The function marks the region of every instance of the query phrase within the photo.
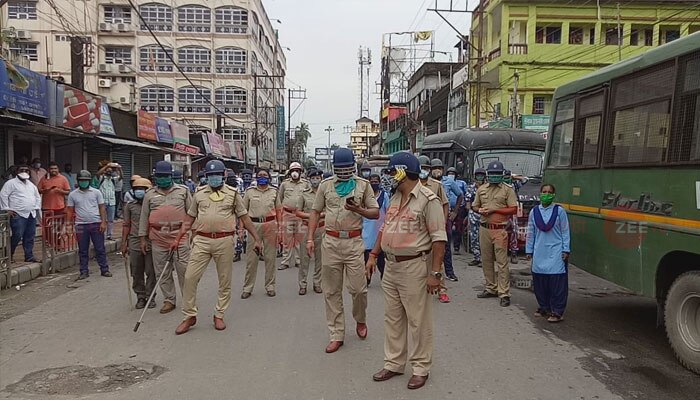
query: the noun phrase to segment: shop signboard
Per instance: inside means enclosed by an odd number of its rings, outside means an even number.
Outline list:
[[[104,101],[102,101],[101,106],[100,120],[100,124],[99,133],[102,135],[110,135],[115,136],[116,134],[112,120],[109,105]]]
[[[49,113],[47,90],[47,79],[42,75],[25,68],[15,65],[4,59],[0,59],[0,108],[2,108],[24,114],[47,118]]]
[[[550,115],[522,115],[522,129],[532,130],[538,132],[544,132],[548,131],[550,122]]]
[[[285,121],[285,106],[276,106],[277,116],[277,150],[281,150],[278,152],[283,154],[286,147]]]
[[[221,157],[230,157],[230,150],[227,149],[228,146],[225,145],[222,137],[216,133],[212,132],[207,132],[207,137],[211,151],[211,154]]]
[[[176,150],[187,153],[191,155],[198,155],[199,153],[199,148],[196,146],[191,145],[180,142],[174,142],[173,148]]]
[[[96,134],[100,133],[102,97],[68,86],[64,86],[63,91],[63,126],[72,129],[87,133]]]
[[[139,110],[137,115],[138,119],[137,124],[138,125],[137,132],[137,136],[142,139],[153,141],[157,141],[156,121],[157,117],[154,115],[142,110]]]
[[[180,143],[189,144],[189,130],[187,126],[178,122],[171,121],[170,126],[172,132],[173,142]]]
[[[169,124],[168,120],[162,118],[156,117],[156,130],[157,140],[159,143],[163,143],[172,144],[173,142],[173,136],[171,132],[170,124]]]

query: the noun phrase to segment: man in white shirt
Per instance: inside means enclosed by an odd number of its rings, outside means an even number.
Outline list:
[[[16,248],[21,240],[23,245],[25,262],[37,262],[33,255],[34,239],[36,232],[36,221],[38,217],[38,212],[41,208],[41,198],[37,188],[30,180],[30,169],[27,165],[22,165],[17,168],[17,177],[8,181],[2,188],[0,192],[0,208],[8,213],[10,217],[11,237],[11,254],[14,255]]]

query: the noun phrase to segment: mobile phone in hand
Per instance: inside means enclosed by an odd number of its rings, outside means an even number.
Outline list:
[[[348,198],[346,198],[346,204],[351,206],[355,206],[356,205],[354,199],[355,198],[350,197]]]

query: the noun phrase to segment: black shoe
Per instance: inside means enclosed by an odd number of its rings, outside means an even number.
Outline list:
[[[481,265],[481,261],[475,259],[473,260],[467,264],[469,265],[467,266],[477,266]]]
[[[483,299],[484,298],[494,298],[498,297],[498,295],[494,293],[489,292],[486,290],[483,291],[477,294],[477,298]]]
[[[29,262],[34,263],[40,262],[38,260],[34,258],[29,258],[31,259],[26,259],[25,262]]]
[[[145,308],[147,301],[147,299],[143,298],[139,298],[137,302],[135,308],[137,309],[141,309]]]
[[[113,276],[111,272],[110,271],[106,271],[101,273],[101,276],[106,277],[111,277]]]
[[[83,280],[89,278],[89,274],[87,273],[80,273],[79,278],[78,276],[77,280]]]
[[[234,258],[233,262],[236,262],[241,261],[241,256],[240,254],[236,254]]]
[[[454,275],[448,275],[447,277],[446,275],[446,279],[447,279],[453,282],[457,282],[458,280],[458,278]]]
[[[500,300],[500,306],[502,307],[506,307],[510,306],[510,297],[502,297]]]
[[[151,309],[156,307],[156,303],[155,299],[156,298],[152,299],[150,303],[148,304],[148,308]]]

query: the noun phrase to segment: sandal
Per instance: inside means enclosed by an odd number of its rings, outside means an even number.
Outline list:
[[[535,317],[547,317],[551,314],[549,312],[543,309],[539,308],[538,308],[534,314]]]
[[[548,317],[547,321],[551,323],[557,323],[563,321],[563,316],[558,315],[554,313],[553,313]]]

